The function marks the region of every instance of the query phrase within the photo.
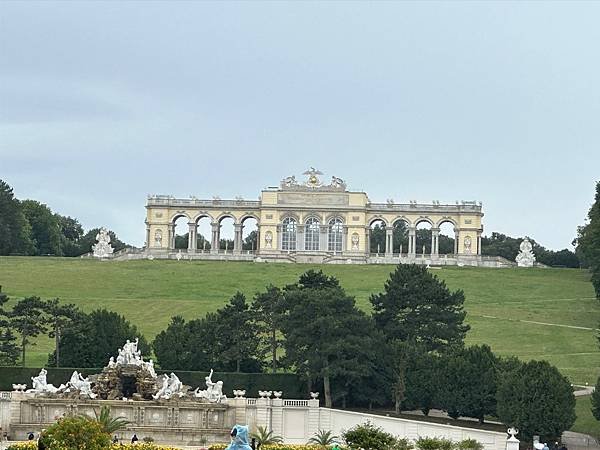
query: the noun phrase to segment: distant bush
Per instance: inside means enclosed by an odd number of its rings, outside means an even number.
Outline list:
[[[419,438],[415,443],[418,450],[454,450],[455,444],[451,441],[447,439],[441,438],[434,438],[427,437],[423,438]]]

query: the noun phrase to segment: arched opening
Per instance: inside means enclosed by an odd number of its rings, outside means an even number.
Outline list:
[[[409,239],[409,232],[408,234],[409,223],[404,219],[397,219],[393,225],[393,253],[401,255],[402,254],[407,254],[409,247],[408,243]]]
[[[309,251],[319,251],[320,247],[319,243],[320,231],[320,223],[319,219],[314,217],[309,217],[305,222],[305,228],[304,233],[305,243],[304,250]]]
[[[341,218],[335,218],[329,219],[328,226],[328,251],[336,253],[341,253],[343,250],[343,222]]]
[[[439,224],[439,242],[438,246],[439,253],[444,255],[449,254],[455,254],[455,227],[453,223],[449,221],[445,221]]]
[[[283,220],[281,230],[281,249],[285,251],[296,251],[297,233],[297,222],[294,218],[288,217]]]
[[[373,253],[380,254],[385,253],[386,249],[386,223],[381,219],[376,219],[370,222],[370,228],[369,243],[370,252]]]
[[[196,229],[196,250],[204,252],[209,252],[211,249],[211,244],[212,228],[211,224],[212,220],[210,216],[201,216],[196,222],[197,226]]]
[[[219,224],[219,252],[226,253],[233,253],[235,232],[234,221],[232,217],[227,216],[220,219]]]
[[[187,216],[183,215],[179,215],[174,218],[173,222],[175,242],[171,244],[171,248],[176,250],[188,248],[188,235],[189,231],[188,220]]]
[[[258,223],[256,218],[250,216],[242,219],[242,249],[244,253],[250,252],[254,252],[257,250],[258,242]]]
[[[431,254],[432,232],[432,224],[426,220],[422,220],[416,223],[415,253],[417,256],[421,256]]]

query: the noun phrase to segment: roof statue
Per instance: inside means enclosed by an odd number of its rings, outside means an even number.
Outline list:
[[[99,258],[105,258],[110,257],[113,253],[114,249],[110,244],[110,238],[108,230],[106,228],[102,227],[96,235],[96,239],[97,243],[92,246],[93,256]]]
[[[332,175],[330,184],[325,185],[318,176],[324,173],[312,167],[302,174],[308,177],[304,183],[298,183],[294,175],[286,177],[280,181],[280,188],[283,190],[289,190],[308,191],[312,190],[331,191],[346,191],[347,186],[345,180]]]

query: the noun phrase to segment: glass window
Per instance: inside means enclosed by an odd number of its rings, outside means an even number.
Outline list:
[[[305,223],[305,251],[319,251],[319,237],[320,223],[318,219],[314,218],[309,218]]]
[[[339,218],[334,218],[329,221],[328,236],[328,250],[334,252],[342,252],[343,230],[343,221]]]
[[[296,220],[292,218],[287,218],[283,220],[282,227],[282,249],[287,251],[296,250],[296,231],[297,227],[296,224]]]

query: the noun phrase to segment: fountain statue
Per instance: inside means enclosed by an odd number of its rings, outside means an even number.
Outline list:
[[[110,238],[107,228],[102,227],[96,235],[96,239],[97,243],[92,246],[93,256],[99,258],[105,258],[110,257],[113,253],[114,249],[110,244]]]

